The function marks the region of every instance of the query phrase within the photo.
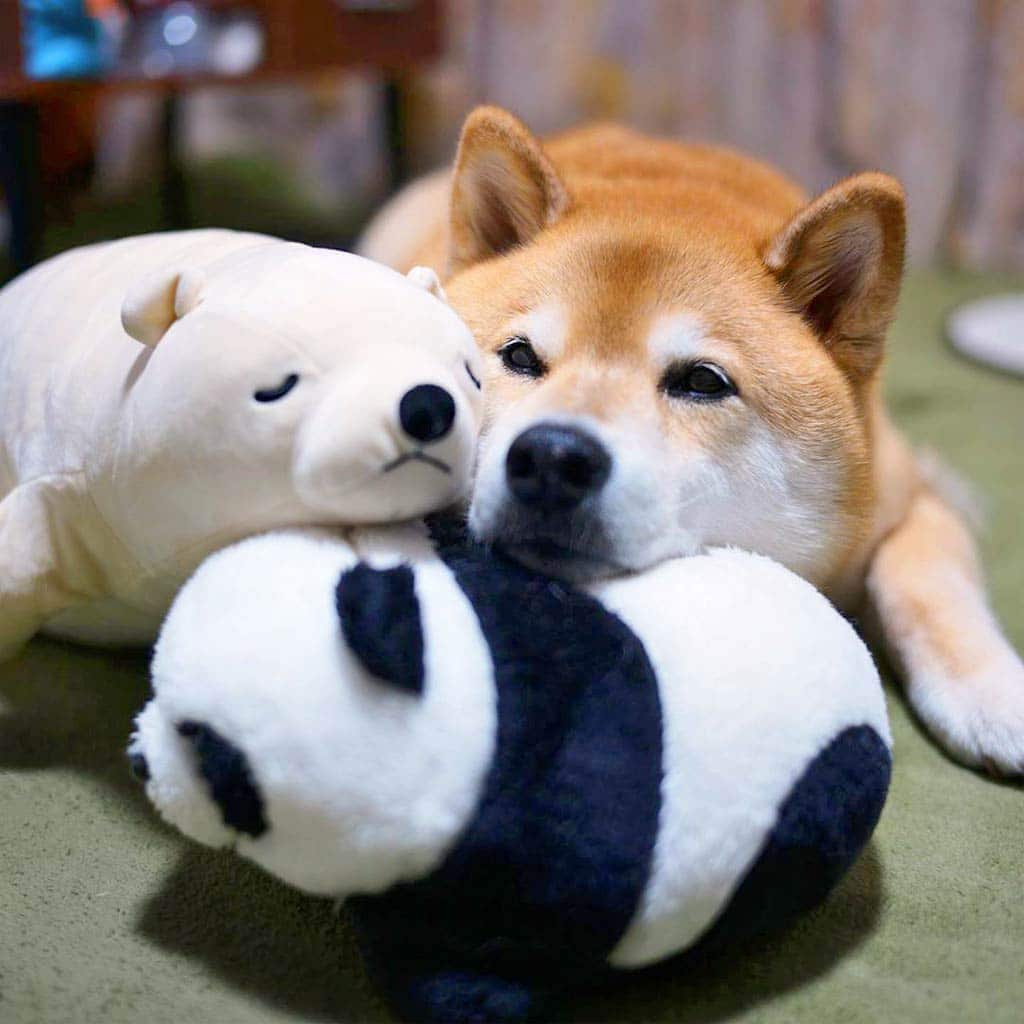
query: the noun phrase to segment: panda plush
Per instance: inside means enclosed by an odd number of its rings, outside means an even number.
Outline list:
[[[335,532],[299,531],[263,535],[213,555],[184,588],[165,623],[153,663],[154,696],[139,717],[128,755],[164,819],[205,844],[228,847],[305,892],[346,898],[374,971],[403,1018],[436,1021],[519,1021],[546,1017],[556,999],[615,970],[642,968],[680,953],[718,948],[776,927],[823,900],[869,840],[888,792],[891,743],[883,695],[872,659],[850,625],[810,585],[766,558],[724,548],[581,589],[545,577],[447,534],[409,526]]]

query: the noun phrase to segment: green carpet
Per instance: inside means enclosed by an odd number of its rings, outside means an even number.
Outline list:
[[[21,659],[0,669],[0,1018],[6,1024],[76,1021],[186,1024],[190,1022],[361,1021],[389,1019],[365,980],[349,931],[329,903],[299,896],[230,856],[192,847],[159,823],[126,773],[123,751],[132,715],[147,696],[144,658],[112,657],[37,641]],[[828,904],[783,936],[683,978],[665,970],[589,997],[572,1010],[579,1021],[742,1021],[763,1024],[966,1024],[1021,1024],[1024,1013],[1024,790],[989,781],[948,763],[917,730],[898,697],[890,695],[897,754],[892,794],[874,842]],[[895,413],[916,441],[931,443],[991,501],[985,548],[996,605],[1018,647],[1024,647],[1024,545],[1018,528],[1024,513],[1024,384],[957,360],[941,341],[942,314],[955,302],[1012,284],[990,279],[928,273],[911,279],[892,340],[889,390]]]

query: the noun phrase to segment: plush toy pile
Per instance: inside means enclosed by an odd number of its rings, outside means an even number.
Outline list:
[[[554,998],[613,969],[631,969],[773,928],[823,899],[869,839],[887,795],[891,739],[873,662],[851,628],[811,586],[765,558],[724,549],[578,589],[532,572],[436,527],[387,524],[440,510],[466,493],[481,410],[479,354],[430,272],[414,271],[412,282],[358,258],[249,235],[203,232],[134,239],[70,253],[29,273],[0,294],[0,657],[41,629],[102,642],[149,638],[186,578],[162,629],[153,665],[154,697],[139,717],[129,756],[162,816],[199,842],[232,848],[280,878],[311,893],[347,898],[383,984],[406,1017],[439,1021],[517,1021],[546,1015]]]
[[[611,968],[639,968],[685,950],[723,944],[777,926],[823,899],[866,843],[881,811],[890,777],[890,742],[882,692],[869,654],[850,627],[811,586],[765,558],[729,550],[670,562],[644,574],[574,589],[464,543],[433,545],[423,529],[393,527],[347,533],[287,532],[248,540],[211,558],[184,589],[166,622],[153,665],[155,697],[140,716],[130,755],[163,817],[197,840],[233,849],[291,884],[324,896],[347,897],[377,973],[398,1009],[411,1020],[504,1021],[545,1018],[555,997]]]

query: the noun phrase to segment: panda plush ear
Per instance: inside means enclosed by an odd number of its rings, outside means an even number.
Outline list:
[[[336,589],[336,606],[345,639],[350,649],[369,673],[378,679],[408,693],[421,695],[424,687],[424,645],[420,607],[415,591],[415,576],[410,566],[400,566],[386,570],[377,570],[362,562],[343,574]]]
[[[196,308],[202,302],[204,283],[203,273],[195,268],[166,268],[142,279],[129,290],[122,305],[121,320],[125,331],[135,340],[148,347],[156,347],[172,324]]]
[[[408,272],[407,279],[417,286],[427,291],[443,302],[447,303],[447,297],[437,274],[433,269],[423,266],[416,266]]]

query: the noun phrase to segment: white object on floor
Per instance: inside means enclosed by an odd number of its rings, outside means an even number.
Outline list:
[[[997,369],[1024,376],[1024,293],[1014,293],[988,297],[962,305],[952,312],[947,319],[946,331],[953,347],[967,357]]]

